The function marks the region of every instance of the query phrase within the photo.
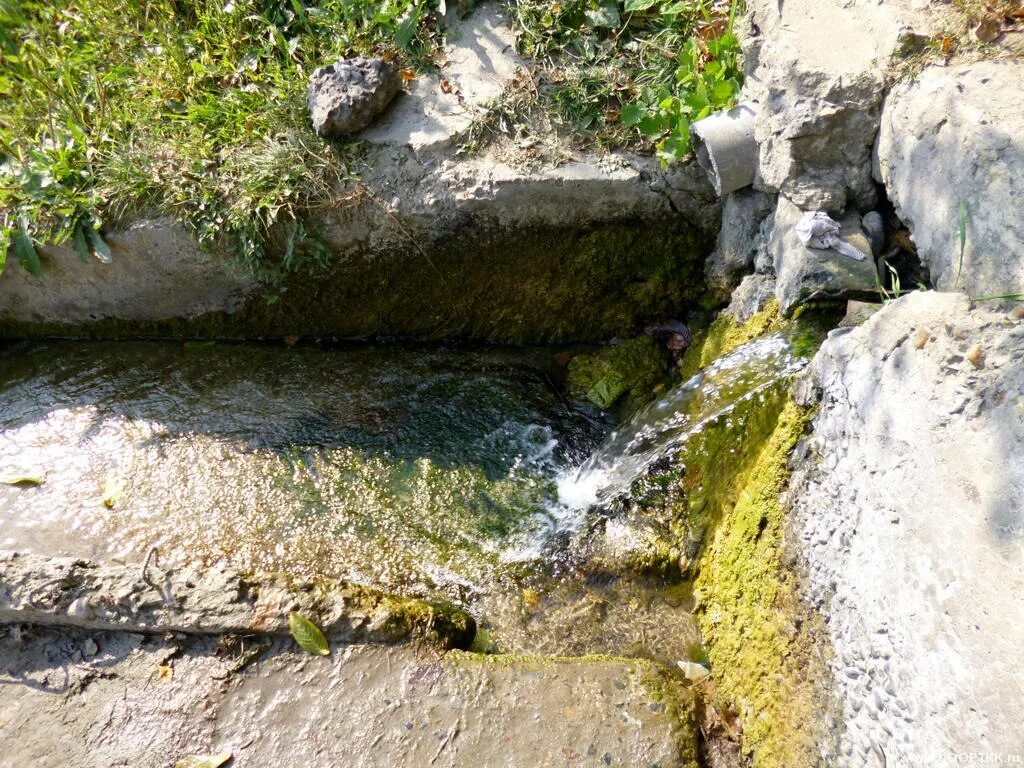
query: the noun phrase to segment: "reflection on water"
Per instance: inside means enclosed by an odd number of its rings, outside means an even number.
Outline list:
[[[610,652],[680,658],[698,641],[686,587],[579,561],[595,503],[625,492],[656,460],[678,456],[686,441],[800,367],[784,339],[772,336],[743,346],[642,411],[603,441],[610,429],[568,403],[550,382],[556,371],[551,351],[352,346],[329,350],[229,344],[196,350],[176,343],[33,343],[0,348],[0,476],[45,475],[39,487],[0,486],[0,548],[138,562],[156,545],[163,564],[189,563],[350,579],[406,594],[447,596],[469,607],[493,633],[501,650],[571,653]]]
[[[10,349],[0,357],[0,385],[4,405],[0,420],[0,475],[46,474],[39,488],[0,490],[1,547],[139,561],[154,544],[167,562],[229,563],[242,568],[345,577],[404,591],[459,590],[486,583],[503,557],[516,559],[537,548],[555,526],[552,481],[560,466],[579,461],[600,437],[600,430],[546,386],[549,352],[352,347],[338,350],[237,345],[190,351],[181,345],[150,343],[89,344],[48,343]],[[105,490],[118,486],[121,494],[104,505]]]

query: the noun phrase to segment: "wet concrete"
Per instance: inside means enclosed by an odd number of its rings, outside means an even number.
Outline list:
[[[346,646],[323,658],[292,652],[287,641],[245,638],[146,637],[129,634],[8,628],[0,641],[0,766],[57,765],[78,768],[121,766],[172,766],[185,754],[231,753],[237,767],[376,766],[392,768],[434,766],[613,766],[674,768],[693,764],[696,746],[690,719],[690,696],[676,676],[651,663],[608,658],[546,659],[434,652],[410,647]]]

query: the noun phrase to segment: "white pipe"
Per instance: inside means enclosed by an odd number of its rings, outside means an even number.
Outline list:
[[[729,110],[716,113],[691,125],[690,130],[692,144],[699,164],[706,171],[717,194],[721,196],[751,185],[754,181],[758,155],[757,146],[754,135],[754,124],[758,109],[755,103],[743,103]]]

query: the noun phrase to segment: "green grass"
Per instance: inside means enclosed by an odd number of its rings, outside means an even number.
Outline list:
[[[169,215],[188,225],[205,248],[226,252],[253,274],[279,289],[285,275],[327,267],[330,256],[317,231],[315,211],[355,188],[351,168],[359,146],[325,142],[310,127],[305,104],[306,83],[313,69],[348,54],[382,54],[407,67],[430,68],[441,41],[438,19],[445,0],[61,0],[54,3],[0,0],[0,205],[0,271],[9,253],[31,273],[41,272],[36,245],[69,242],[84,260],[112,258],[100,232],[127,224],[140,215]],[[648,145],[668,164],[689,153],[689,123],[733,102],[739,88],[738,45],[731,31],[736,5],[725,0],[522,0],[509,8],[519,29],[520,52],[536,60],[539,82],[528,76],[490,113],[492,133],[510,133],[525,110],[539,109],[578,140],[607,146]]]
[[[70,242],[83,258],[110,258],[99,232],[104,225],[122,224],[142,212],[171,215],[188,224],[204,246],[224,248],[253,273],[272,280],[291,272],[325,265],[329,256],[311,228],[310,211],[331,202],[349,178],[353,148],[325,142],[314,134],[306,113],[305,88],[312,70],[345,54],[384,54],[406,66],[427,67],[440,39],[437,22],[438,0],[324,0],[312,3],[296,0],[65,0],[53,3],[0,0],[0,191],[0,270],[8,250],[31,272],[40,269],[33,244]]]
[[[579,141],[613,147],[648,145],[669,165],[690,153],[689,127],[692,122],[734,104],[740,88],[739,45],[732,31],[740,0],[566,0],[562,1],[522,0],[511,8],[519,28],[518,46],[521,54],[536,61],[540,78],[535,90],[539,107]]]

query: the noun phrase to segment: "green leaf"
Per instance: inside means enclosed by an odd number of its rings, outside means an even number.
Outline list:
[[[658,4],[659,0],[625,0],[624,9],[628,13],[633,13],[647,10]]]
[[[291,634],[301,648],[311,654],[325,656],[330,654],[328,642],[322,632],[314,623],[298,612],[292,611],[289,615],[289,626]]]
[[[12,241],[14,253],[23,267],[33,275],[37,277],[42,277],[42,269],[37,252],[31,238],[28,234],[25,222],[21,220],[17,229],[13,232]]]
[[[85,228],[86,235],[94,253],[101,262],[107,264],[112,262],[112,254],[108,246],[98,231],[91,226]]]
[[[617,3],[605,3],[594,9],[588,9],[583,13],[588,26],[594,29],[606,28],[610,29],[620,27],[621,20]]]
[[[174,768],[219,768],[232,758],[232,753],[222,753],[213,755],[188,755],[177,761]]]
[[[636,125],[642,120],[646,113],[643,108],[636,104],[627,104],[622,107],[620,114],[620,122],[624,125],[631,126]]]
[[[732,81],[724,80],[715,83],[711,92],[711,98],[714,103],[721,105],[731,102],[734,94]]]
[[[403,49],[407,48],[415,36],[418,27],[419,17],[419,9],[416,8],[401,22],[395,34],[394,40],[396,47]]]
[[[31,475],[26,474],[22,475],[14,475],[0,479],[0,484],[23,487],[37,486],[44,483],[46,477],[39,475]]]
[[[84,230],[85,226],[80,220],[75,227],[72,238],[72,247],[79,257],[82,262],[88,263],[90,259],[90,253]]]

